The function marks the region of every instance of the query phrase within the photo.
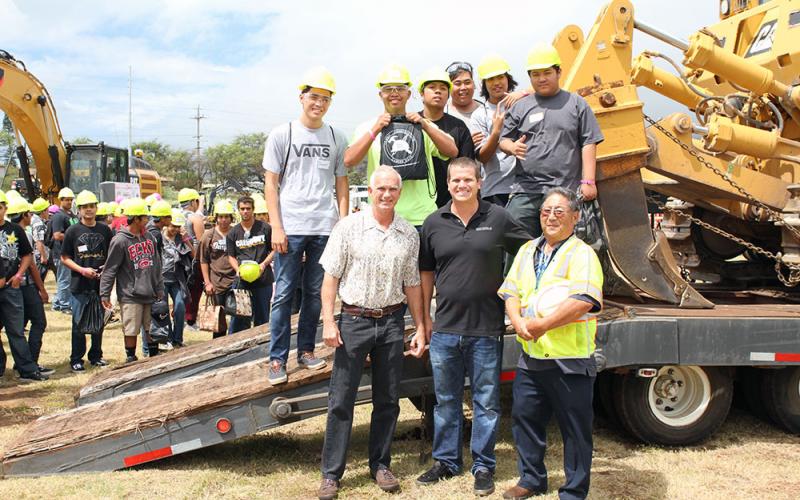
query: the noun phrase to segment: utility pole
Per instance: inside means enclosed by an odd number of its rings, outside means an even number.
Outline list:
[[[200,141],[202,137],[200,133],[200,121],[206,118],[206,116],[200,114],[200,107],[198,104],[196,111],[196,115],[190,119],[196,120],[196,135],[193,137],[196,138],[196,161],[199,162],[200,160],[200,155],[201,145]]]
[[[133,155],[132,150],[132,64],[129,68],[129,112],[128,135],[128,165],[131,165]]]

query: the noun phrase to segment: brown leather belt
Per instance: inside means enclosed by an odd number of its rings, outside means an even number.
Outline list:
[[[347,314],[374,319],[379,319],[383,317],[388,316],[401,309],[404,303],[400,303],[382,308],[378,309],[370,309],[342,303],[342,312]]]

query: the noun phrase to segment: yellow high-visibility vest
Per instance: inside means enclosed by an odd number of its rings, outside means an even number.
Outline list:
[[[565,286],[568,290],[568,296],[577,295],[588,295],[602,304],[603,273],[599,260],[593,249],[581,240],[573,235],[558,248],[537,283],[534,256],[541,237],[525,244],[518,253],[508,274],[504,288],[515,288],[522,305],[523,317],[526,310],[531,310],[539,292],[554,286]],[[548,359],[590,358],[595,349],[595,339],[597,324],[595,314],[587,313],[576,321],[548,331],[536,341],[528,341],[516,336],[524,352],[533,358]],[[498,291],[503,295],[505,289]]]

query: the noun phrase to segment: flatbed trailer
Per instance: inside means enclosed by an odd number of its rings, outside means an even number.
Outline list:
[[[800,309],[793,304],[721,304],[712,310],[688,310],[649,304],[616,303],[609,300],[598,325],[597,361],[602,372],[598,378],[597,399],[631,434],[646,442],[681,445],[704,439],[722,424],[730,407],[734,377],[758,375],[759,400],[776,423],[797,434],[800,430]],[[332,350],[320,344],[317,354],[328,361],[327,367],[316,372],[299,368],[290,354],[289,383],[273,387],[268,384],[266,357],[181,377],[159,384],[84,404],[74,409],[37,419],[5,450],[2,465],[5,476],[24,476],[123,469],[249,435],[326,412],[328,383],[332,366]],[[428,407],[433,399],[433,383],[428,359],[406,358],[399,395],[412,399],[419,408]],[[512,332],[505,334],[501,380],[504,384],[513,381],[520,349]],[[358,394],[358,403],[368,403],[371,398],[371,371],[365,367]],[[103,390],[110,395],[115,389],[107,383]],[[129,380],[119,379],[120,385],[131,385]],[[158,356],[141,364],[158,362]]]

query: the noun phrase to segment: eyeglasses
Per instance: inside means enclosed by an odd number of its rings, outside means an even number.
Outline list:
[[[460,61],[456,61],[447,66],[446,72],[451,75],[460,71],[466,71],[473,75],[473,68],[471,64],[467,62]]]
[[[548,207],[540,209],[540,216],[543,218],[548,218],[552,215],[559,219],[563,217],[567,213],[567,209],[560,207]]]
[[[306,96],[311,102],[326,105],[331,102],[331,97],[327,96],[323,96],[318,94],[312,93],[307,93]]]
[[[380,90],[384,95],[400,94],[408,90],[408,85],[395,85],[391,86],[387,85],[388,86],[382,86]]]

